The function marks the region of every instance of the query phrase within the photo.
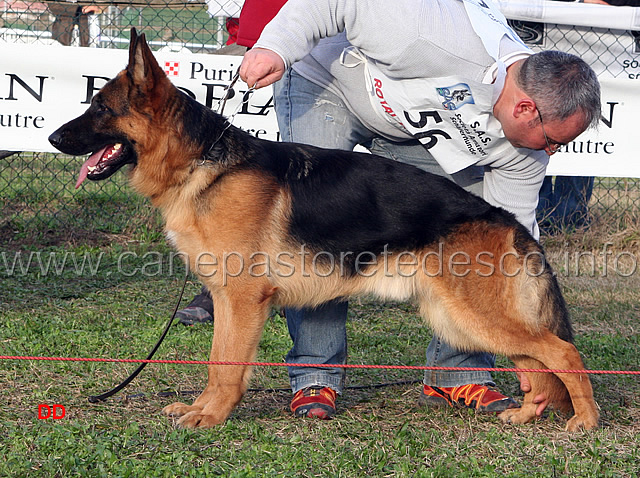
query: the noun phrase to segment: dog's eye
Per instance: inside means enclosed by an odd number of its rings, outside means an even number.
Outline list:
[[[92,100],[92,104],[91,106],[92,110],[96,113],[107,113],[111,112],[110,108],[98,97],[100,96],[95,96]]]

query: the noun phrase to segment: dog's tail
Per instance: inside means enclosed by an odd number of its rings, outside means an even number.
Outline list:
[[[560,289],[555,272],[548,263],[546,266],[546,273],[548,276],[546,283],[547,287],[545,296],[541,304],[541,315],[545,320],[548,325],[549,330],[563,340],[568,342],[573,343],[573,331],[567,306]]]
[[[524,258],[523,268],[526,272],[523,276],[522,290],[520,296],[530,300],[529,305],[530,320],[537,324],[541,325],[563,340],[573,344],[573,331],[567,306],[565,302],[554,270],[548,262],[543,249],[523,228],[517,227],[514,232],[513,245],[519,256]]]

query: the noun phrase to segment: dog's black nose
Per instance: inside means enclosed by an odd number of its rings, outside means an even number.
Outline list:
[[[62,134],[57,130],[48,137],[49,142],[56,148],[61,144],[62,140]]]

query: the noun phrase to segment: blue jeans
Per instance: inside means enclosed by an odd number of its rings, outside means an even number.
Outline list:
[[[482,171],[472,167],[452,176],[445,173],[429,153],[416,141],[392,142],[367,129],[348,109],[339,97],[305,79],[290,69],[281,80],[274,85],[275,108],[281,136],[284,141],[303,143],[328,148],[351,150],[358,144],[365,146],[373,153],[417,166],[431,172],[448,177],[467,189],[480,195],[482,190]],[[347,302],[335,300],[314,309],[286,309],[286,315],[289,332],[294,344],[286,358],[287,363],[344,364],[347,359],[347,339],[346,334]],[[427,349],[426,356],[426,366],[459,367],[494,367],[495,356],[485,353],[464,353],[455,349],[435,335]],[[343,368],[288,367],[293,392],[311,386],[329,387],[341,394],[345,375]],[[424,384],[445,387],[451,387],[472,383],[494,385],[489,372],[468,372],[426,371],[424,378]]]
[[[594,177],[578,177],[556,176],[554,185],[551,177],[547,176],[544,180],[540,192],[540,198],[537,210],[538,221],[543,229],[550,233],[570,227],[579,227],[586,226],[590,223],[588,204],[591,198],[594,184]]]

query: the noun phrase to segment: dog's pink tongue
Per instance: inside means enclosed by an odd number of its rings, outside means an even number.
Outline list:
[[[78,179],[76,183],[75,188],[77,189],[87,177],[88,173],[88,168],[96,166],[102,157],[107,147],[106,145],[105,147],[94,153],[84,162],[81,168]]]

